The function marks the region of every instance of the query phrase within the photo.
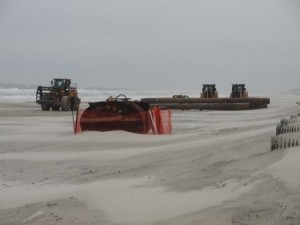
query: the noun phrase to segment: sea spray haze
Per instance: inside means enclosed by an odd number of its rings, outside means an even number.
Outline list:
[[[167,90],[149,90],[135,89],[113,88],[78,88],[79,96],[83,102],[90,101],[102,101],[106,99],[111,96],[115,97],[120,94],[124,94],[132,100],[138,100],[142,98],[151,97],[170,97],[176,94],[181,94],[188,95],[192,97],[198,97],[200,92],[200,87],[198,91],[183,91],[179,92]],[[37,85],[35,86],[16,85],[10,84],[0,84],[0,101],[10,102],[8,101],[18,102],[31,101],[35,101],[36,97],[36,93]]]

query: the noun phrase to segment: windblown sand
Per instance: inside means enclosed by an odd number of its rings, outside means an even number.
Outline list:
[[[173,111],[173,134],[162,136],[133,134],[121,131],[107,132],[84,132],[77,135],[72,134],[72,112],[44,112],[34,103],[0,103],[0,225],[164,225],[225,225],[229,224],[266,225],[296,225],[300,223],[300,147],[270,152],[270,137],[275,134],[275,127],[281,118],[300,112],[300,108],[295,103],[300,100],[300,96],[289,94],[271,96],[271,105],[266,109],[247,111],[224,112],[220,111]]]

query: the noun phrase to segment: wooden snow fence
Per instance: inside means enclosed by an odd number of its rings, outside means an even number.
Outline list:
[[[280,120],[280,122],[276,127],[276,136],[272,136],[271,139],[271,151],[278,149],[284,149],[292,147],[299,146],[300,144],[300,119],[299,121],[300,114],[296,115],[291,115],[290,118],[285,118]]]
[[[300,142],[300,140],[297,138],[292,138],[273,136],[271,139],[271,151],[275,150],[276,149],[284,149],[292,147],[299,146]]]

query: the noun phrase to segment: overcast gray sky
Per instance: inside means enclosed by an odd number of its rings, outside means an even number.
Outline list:
[[[265,84],[269,88],[285,89],[300,87],[300,0],[83,0],[0,0],[0,83],[39,84],[48,84],[53,77],[69,77],[81,87],[99,87],[165,89],[184,90],[189,89],[200,90],[202,83],[216,83],[219,89],[229,89],[231,83],[241,82],[246,83],[249,90],[262,91]]]

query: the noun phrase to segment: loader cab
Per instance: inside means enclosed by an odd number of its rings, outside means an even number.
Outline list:
[[[233,84],[232,87],[232,91],[235,92],[244,92],[246,90],[245,85],[246,84]]]
[[[59,89],[68,89],[70,87],[71,81],[70,79],[53,79],[51,82],[51,84],[54,88]]]
[[[203,84],[201,96],[201,98],[218,98],[218,93],[216,89],[216,85],[214,84]]]
[[[211,93],[216,91],[216,85],[210,85],[204,84],[206,85],[203,85],[202,91],[205,92],[210,92]]]
[[[245,84],[232,84],[232,91],[230,95],[231,98],[244,98],[248,97],[248,93],[246,89]]]

